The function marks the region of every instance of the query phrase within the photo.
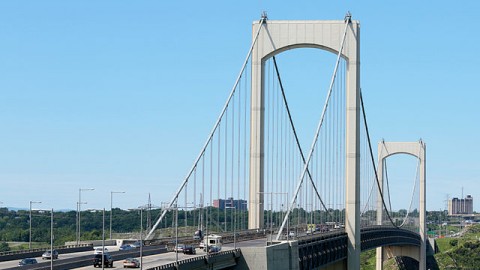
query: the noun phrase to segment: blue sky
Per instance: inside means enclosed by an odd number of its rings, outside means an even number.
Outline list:
[[[478,211],[480,148],[477,142],[479,132],[477,102],[480,96],[476,82],[479,72],[479,39],[477,23],[478,1],[464,1],[460,4],[449,1],[362,1],[190,1],[1,1],[0,6],[0,147],[0,199],[4,206],[27,208],[29,200],[42,201],[41,208],[75,209],[79,188],[96,188],[81,195],[90,208],[110,208],[110,191],[126,191],[126,194],[115,194],[114,205],[126,209],[145,204],[150,191],[154,205],[169,200],[200,150],[234,82],[251,42],[251,25],[265,10],[271,20],[339,20],[350,10],[354,19],[361,21],[361,81],[372,139],[375,144],[383,138],[388,141],[416,141],[421,138],[427,143],[427,210],[444,209],[447,196],[460,198],[462,190],[474,197],[474,209]],[[392,166],[392,175],[397,169],[400,182],[408,182],[408,190],[412,179],[402,178],[404,168]],[[409,167],[407,175],[416,173]]]

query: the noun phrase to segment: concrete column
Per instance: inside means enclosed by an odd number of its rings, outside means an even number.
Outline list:
[[[349,31],[347,35],[355,35],[356,44],[347,44],[354,48],[353,58],[349,59],[347,63],[346,116],[346,205],[345,230],[348,236],[348,270],[360,270],[360,254],[361,250],[360,231],[360,97],[359,93],[360,89],[360,47],[359,45],[360,35],[359,27],[355,33]]]
[[[250,186],[249,193],[249,229],[254,229],[263,228],[264,222],[263,214],[264,204],[264,147],[264,117],[265,107],[264,103],[263,78],[262,47],[257,44],[263,42],[263,35],[261,31],[258,41],[252,52],[251,65],[252,65],[251,92],[251,116],[250,153],[250,178],[249,182]],[[258,28],[262,25],[257,23],[253,25],[253,35],[257,34]]]
[[[380,189],[377,194],[377,225],[382,225],[383,219],[383,204],[382,199],[380,193],[383,192],[383,173],[384,161],[383,154],[386,150],[384,146],[383,142],[379,142],[378,145],[378,163],[377,174],[379,182],[380,188]],[[379,247],[377,248],[376,249],[376,270],[383,270],[383,266],[384,256],[383,247]]]
[[[426,240],[427,242],[426,233],[426,175],[426,145],[421,140],[419,143],[421,148],[420,169],[420,214],[419,212],[420,230],[421,243],[420,250],[420,261],[419,270],[426,270]]]

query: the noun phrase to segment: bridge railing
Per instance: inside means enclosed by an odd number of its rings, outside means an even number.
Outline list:
[[[178,261],[178,267],[176,263],[171,263],[150,268],[147,268],[147,270],[160,270],[193,269],[221,269],[235,266],[237,260],[241,255],[240,249],[236,249],[234,250],[224,251],[212,254],[201,256],[196,257]]]

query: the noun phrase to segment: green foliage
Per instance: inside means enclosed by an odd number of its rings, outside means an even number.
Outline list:
[[[366,251],[365,251],[360,254],[360,261],[361,269],[364,270],[375,270],[376,268],[376,262],[375,258],[376,254],[376,250],[374,249]]]
[[[202,209],[199,208],[192,211],[178,210],[178,221],[181,226],[187,224],[188,230],[182,230],[180,231],[192,234],[199,224],[199,216],[203,214],[203,225],[206,226],[207,219],[204,217],[208,211],[208,228],[219,232],[225,228],[225,220],[227,220],[227,230],[231,230],[233,225],[231,221],[236,216],[237,228],[245,228],[248,223],[248,214],[246,211],[220,210],[213,207],[207,207]],[[16,211],[9,211],[5,208],[0,208],[0,241],[9,242],[20,242],[27,243],[29,240],[29,211],[22,210]],[[105,220],[105,236],[109,235],[110,211],[105,211],[105,217],[102,211],[82,211],[81,216],[81,240],[101,240],[103,228],[102,221]],[[76,240],[77,211],[69,211],[67,212],[54,212],[53,217],[54,245],[63,245],[67,242]],[[112,229],[114,233],[135,233],[140,231],[140,219],[141,215],[140,211],[132,211],[115,208],[113,210]],[[37,243],[41,245],[50,244],[51,213],[48,211],[32,211],[32,244]],[[167,212],[162,222],[157,229],[167,235],[174,235],[172,228],[175,224],[175,211],[172,210]],[[147,230],[147,219],[150,214],[150,221],[154,223],[161,213],[161,210],[142,211],[143,222],[143,231]],[[280,219],[284,213],[274,212],[274,218]],[[17,245],[15,249],[23,249],[23,245]]]
[[[437,239],[437,244],[441,250],[435,257],[440,269],[477,269],[480,264],[480,247],[480,242],[478,239],[480,235],[480,225],[476,225],[468,228],[465,234],[458,238],[452,239],[451,238]],[[444,244],[448,242],[448,246]]]
[[[0,242],[0,252],[3,252],[10,251],[10,247],[9,247],[8,243],[4,242]]]

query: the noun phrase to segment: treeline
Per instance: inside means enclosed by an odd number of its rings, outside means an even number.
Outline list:
[[[209,227],[213,232],[232,231],[234,224],[237,230],[248,229],[248,212],[234,209],[218,209],[210,206],[208,207],[189,210],[169,210],[157,229],[167,231],[171,234],[177,218],[179,227],[186,227],[197,228],[201,224]],[[161,209],[143,210],[141,214],[139,210],[125,210],[113,208],[112,233],[138,233],[142,222],[144,231],[149,230],[161,214]],[[0,242],[28,242],[30,229],[29,210],[21,210],[15,211],[0,207]],[[66,242],[76,241],[77,211],[72,211],[66,212],[53,212],[54,245],[62,245]],[[102,229],[103,211],[81,211],[81,240],[102,240]],[[312,223],[319,223],[331,220],[341,220],[344,215],[344,211],[333,210],[327,214],[321,211],[315,212],[309,212],[297,208],[292,211],[290,221],[292,227],[298,224]],[[47,211],[32,211],[32,242],[39,242],[50,243],[51,212]],[[280,225],[287,211],[275,211],[265,210],[265,225],[267,229],[272,223],[273,227]],[[108,208],[105,212],[105,234],[108,238],[110,231],[110,212]],[[144,217],[140,223],[140,216]]]
[[[169,211],[156,229],[167,231],[166,234],[171,234],[177,218],[179,227],[186,227],[197,228],[201,224],[209,227],[212,232],[232,231],[234,224],[237,230],[248,229],[248,212],[234,209],[218,209],[211,206],[207,207],[188,210]],[[149,230],[161,214],[161,209],[143,210],[125,210],[113,208],[112,233],[138,233],[142,222],[144,231]],[[28,210],[13,211],[6,208],[0,208],[0,242],[28,242],[30,223]],[[67,212],[53,212],[54,245],[62,245],[66,242],[76,241],[77,212],[72,210]],[[301,208],[296,208],[291,211],[289,222],[291,228],[309,223],[321,224],[330,221],[343,221],[345,214],[344,210],[315,211],[309,212]],[[102,227],[103,211],[81,211],[81,240],[102,240]],[[32,211],[32,242],[50,243],[51,212],[47,211]],[[265,210],[264,221],[265,227],[279,227],[286,213],[285,211],[277,211]],[[105,234],[108,238],[110,231],[110,212],[108,208],[105,212]],[[139,221],[142,215],[143,220]]]
[[[26,210],[11,211],[6,208],[0,208],[0,242],[28,242],[30,231],[30,212]],[[77,211],[69,211],[67,212],[53,212],[54,245],[62,245],[66,242],[76,240]],[[102,239],[103,225],[103,211],[81,211],[81,238],[84,240],[97,240]],[[140,211],[127,211],[119,209],[113,209],[112,232],[136,232],[140,231]],[[32,242],[41,242],[50,243],[51,215],[50,211],[32,211],[32,218],[31,222],[32,232]],[[110,225],[110,211],[105,211],[105,233],[108,238]],[[156,218],[159,214],[159,210],[152,210],[150,214]],[[148,215],[144,215],[143,225],[147,226],[147,219]],[[171,215],[167,215],[166,221],[171,220]]]

